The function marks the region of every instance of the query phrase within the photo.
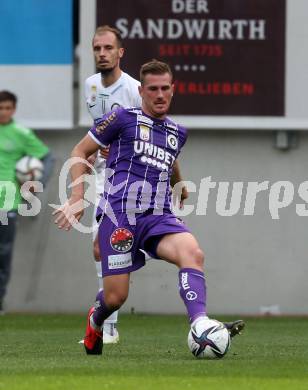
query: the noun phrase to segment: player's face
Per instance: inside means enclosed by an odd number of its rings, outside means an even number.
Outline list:
[[[3,101],[1,102],[0,103],[0,124],[6,124],[10,122],[15,112],[15,105],[13,102],[9,101]]]
[[[151,116],[158,118],[164,118],[169,108],[173,94],[174,86],[172,83],[171,75],[168,73],[166,73],[161,75],[147,74],[144,79],[144,83],[139,87],[139,91],[142,98],[142,108],[145,113]]]
[[[118,47],[118,43],[116,37],[112,32],[107,31],[102,34],[94,36],[93,43],[93,50],[97,69],[102,73],[109,73],[115,69],[115,68],[119,68],[120,59],[123,55],[125,49]]]

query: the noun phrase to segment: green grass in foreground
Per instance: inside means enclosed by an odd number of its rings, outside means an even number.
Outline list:
[[[308,318],[246,318],[246,329],[242,336],[236,337],[227,356],[221,360],[208,361],[195,359],[188,350],[186,342],[188,327],[185,316],[121,315],[119,328],[121,337],[121,344],[104,347],[103,356],[86,356],[82,346],[77,343],[83,335],[85,323],[85,316],[71,315],[15,315],[9,314],[0,318],[0,389],[11,390],[19,389],[40,390],[59,389],[82,390],[91,389],[178,390],[182,389],[223,390],[255,389],[308,390]],[[219,316],[220,321],[226,319]]]

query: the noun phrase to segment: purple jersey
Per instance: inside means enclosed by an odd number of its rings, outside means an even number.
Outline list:
[[[142,212],[149,209],[166,210],[171,210],[171,195],[170,180],[173,164],[185,142],[187,137],[187,130],[181,126],[176,124],[167,118],[162,120],[151,117],[143,113],[141,109],[132,108],[128,109],[119,108],[106,114],[100,119],[95,121],[95,126],[88,133],[96,143],[102,146],[110,145],[110,150],[106,165],[105,192],[99,207],[105,214],[110,206],[113,211],[123,212],[128,211]]]

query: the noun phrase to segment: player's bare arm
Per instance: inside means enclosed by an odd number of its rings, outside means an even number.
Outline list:
[[[99,148],[99,152],[101,156],[102,157],[107,160],[109,153],[109,151],[110,147],[108,146],[106,147],[101,147]],[[97,158],[97,153],[95,153],[91,155],[87,158],[87,160],[91,166],[94,166],[95,162]],[[90,174],[92,170],[91,167],[88,167],[87,173],[89,173]]]
[[[83,206],[84,192],[84,182],[82,179],[83,175],[87,173],[87,159],[99,150],[99,145],[92,140],[90,136],[86,135],[74,148],[71,154],[71,158],[78,158],[80,161],[75,162],[70,169],[71,178],[73,183],[71,196],[62,206],[53,212],[53,215],[56,215],[55,224],[57,224],[60,229],[69,230],[73,224],[77,222],[82,218],[84,210]]]

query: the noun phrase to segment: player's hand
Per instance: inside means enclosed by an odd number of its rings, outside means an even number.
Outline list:
[[[180,203],[180,209],[183,209],[184,207],[184,202],[188,197],[189,196],[188,193],[187,189],[185,186],[183,187],[182,188]]]
[[[60,207],[53,212],[52,215],[56,215],[55,222],[59,228],[67,231],[82,218],[84,211],[84,203],[83,199],[77,198],[73,196],[65,202],[65,204]]]
[[[109,148],[110,150],[109,146],[105,148],[100,148],[100,152],[101,156],[105,159],[107,159],[109,155]]]
[[[96,164],[95,163],[97,154],[95,153],[91,155],[87,158],[87,161],[92,165]]]

